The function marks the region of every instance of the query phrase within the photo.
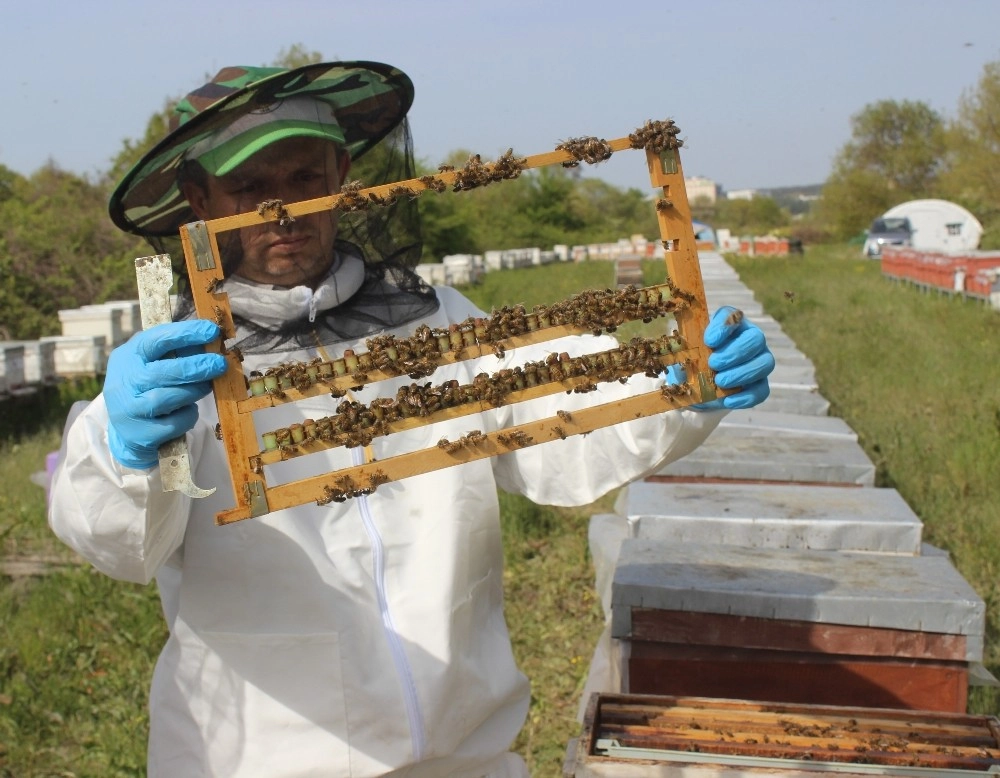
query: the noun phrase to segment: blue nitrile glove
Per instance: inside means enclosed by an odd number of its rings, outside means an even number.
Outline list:
[[[769,395],[767,376],[774,370],[775,360],[767,345],[763,331],[743,317],[742,313],[730,306],[723,306],[713,315],[705,331],[704,342],[713,351],[708,360],[709,367],[716,371],[715,382],[721,388],[741,387],[740,392],[706,403],[689,406],[694,410],[743,409],[753,407],[764,401]],[[667,383],[676,384],[686,382],[686,374],[682,365],[670,365],[664,373]]]
[[[203,352],[201,347],[220,337],[220,328],[212,321],[198,319],[159,325],[138,333],[110,354],[103,392],[110,419],[108,434],[110,452],[120,464],[137,469],[148,469],[157,465],[159,445],[184,434],[193,427],[197,419],[196,401],[212,390],[210,381],[226,371],[226,359],[220,354]]]

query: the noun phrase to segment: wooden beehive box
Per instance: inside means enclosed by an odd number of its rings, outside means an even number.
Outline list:
[[[966,709],[970,665],[982,660],[986,606],[943,555],[883,555],[795,549],[745,548],[702,543],[677,543],[639,538],[623,541],[612,587],[612,628],[623,692],[724,697],[775,701],[961,712]]]
[[[704,776],[801,776],[838,774],[852,776],[970,776],[1000,771],[1000,744],[996,717],[891,709],[867,709],[836,706],[759,703],[735,699],[710,699],[694,697],[594,694],[589,702],[581,738],[571,743],[564,769],[564,778],[697,778]]]

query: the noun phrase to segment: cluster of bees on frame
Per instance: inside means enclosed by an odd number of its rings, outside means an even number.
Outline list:
[[[628,136],[632,149],[646,149],[659,153],[666,149],[676,149],[684,144],[678,137],[680,130],[672,120],[650,120]],[[612,156],[613,150],[607,141],[593,136],[572,138],[557,145],[555,149],[568,152],[575,159],[562,163],[564,168],[578,167],[580,162],[595,164],[605,161]]]
[[[350,389],[359,389],[369,382],[373,371],[378,371],[384,376],[407,376],[417,379],[431,375],[442,362],[443,355],[456,354],[469,347],[491,352],[498,358],[504,358],[507,339],[552,327],[569,326],[596,334],[614,331],[627,320],[649,322],[687,308],[692,296],[668,283],[642,288],[631,286],[621,289],[588,290],[553,304],[535,306],[529,313],[523,305],[506,306],[494,311],[488,318],[471,317],[446,329],[420,325],[411,338],[398,338],[392,335],[380,335],[366,340],[367,353],[355,354],[353,350],[346,350],[341,358],[327,362],[318,359],[306,364],[299,363],[283,364],[250,374],[248,385],[251,396],[270,395],[279,400],[285,399],[285,390],[293,388],[304,393],[319,383],[329,386],[333,398],[343,397],[347,390],[336,387],[351,381]]]
[[[356,483],[353,478],[345,474],[335,478],[335,487],[324,484],[322,496],[315,502],[319,506],[323,506],[333,502],[344,502],[348,499],[371,494],[381,485],[389,481],[389,477],[381,470],[377,470],[368,477],[368,485],[364,486]]]
[[[300,444],[321,443],[323,448],[339,446],[357,447],[369,445],[375,438],[391,433],[390,425],[400,420],[429,417],[440,411],[460,406],[497,407],[504,405],[513,393],[545,384],[560,383],[566,388],[566,394],[596,391],[598,382],[626,381],[633,375],[641,373],[651,377],[659,376],[672,355],[683,350],[684,344],[676,334],[650,338],[636,337],[618,348],[579,357],[552,353],[546,359],[500,370],[493,374],[479,373],[469,385],[451,380],[438,385],[413,383],[399,388],[395,397],[378,397],[366,405],[354,400],[346,400],[339,405],[335,414],[315,420],[311,419],[263,434],[264,452],[279,451],[282,459],[298,454]],[[475,446],[485,441],[485,437],[476,431],[453,443],[444,438],[437,445],[452,454],[466,446]],[[524,433],[497,436],[500,443],[511,449],[528,445],[531,441]],[[665,397],[679,397],[691,391],[685,384],[664,386]],[[568,420],[568,414],[560,419]]]

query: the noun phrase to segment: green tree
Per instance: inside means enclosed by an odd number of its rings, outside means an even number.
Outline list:
[[[33,338],[59,332],[57,311],[106,300],[135,297],[131,260],[145,251],[135,238],[121,234],[106,216],[106,188],[49,164],[27,178],[17,178],[11,194],[0,204],[0,325],[13,338]]]
[[[971,210],[984,224],[985,232],[983,240],[983,248],[1000,248],[1000,122],[1000,62],[987,63],[976,87],[961,97],[956,118],[948,128],[949,168],[942,176],[942,187],[946,196]]]
[[[851,119],[852,136],[835,157],[832,172],[823,189],[820,213],[839,238],[851,237],[866,228],[872,219],[891,206],[908,200],[934,195],[946,156],[945,125],[939,114],[923,102],[884,100],[865,107]]]
[[[722,199],[717,201],[714,208],[715,212],[710,222],[716,228],[727,228],[735,235],[765,235],[789,223],[789,216],[772,197],[756,196],[750,199]]]

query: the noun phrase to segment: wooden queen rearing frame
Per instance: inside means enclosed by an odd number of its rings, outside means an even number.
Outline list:
[[[220,340],[206,348],[226,355],[229,369],[212,384],[220,422],[216,432],[225,447],[237,506],[216,516],[220,525],[313,501],[322,504],[370,492],[380,484],[550,441],[709,400],[728,393],[716,388],[703,339],[708,313],[679,154],[678,128],[670,121],[650,121],[629,136],[610,141],[588,138],[573,139],[546,153],[516,159],[510,151],[491,164],[474,155],[463,169],[368,188],[347,184],[339,194],[291,204],[266,200],[256,211],[182,226],[182,242],[197,316],[219,322],[226,340],[236,335],[227,293],[218,289],[223,276],[217,236],[232,230],[332,209],[347,211],[384,205],[401,196],[414,197],[426,191],[461,190],[518,176],[522,170],[557,164],[568,166],[601,161],[624,149],[644,150],[652,185],[663,190],[655,206],[666,259],[667,283],[646,288],[582,293],[565,302],[526,311],[520,306],[434,332],[422,324],[409,340],[382,336],[367,340],[369,353],[346,351],[337,359],[277,367],[245,376],[240,353]],[[268,487],[262,466],[337,446],[367,445],[374,437],[559,392],[588,392],[598,381],[623,380],[636,373],[654,375],[672,362],[684,364],[688,382],[484,434],[476,431],[461,439],[276,486]],[[474,385],[435,387],[430,401],[412,384],[413,401],[382,399],[365,406],[345,400],[330,417],[259,434],[252,418],[257,410],[324,394],[340,397],[353,387],[407,375],[413,378],[429,376],[435,367],[578,333],[613,329],[623,321],[673,315],[677,330],[656,340],[635,339],[617,350],[570,360],[566,355],[552,355],[544,362],[479,377]],[[161,449],[162,470],[178,469],[179,484],[164,485],[198,497],[210,494],[191,484],[185,452],[166,451]]]

